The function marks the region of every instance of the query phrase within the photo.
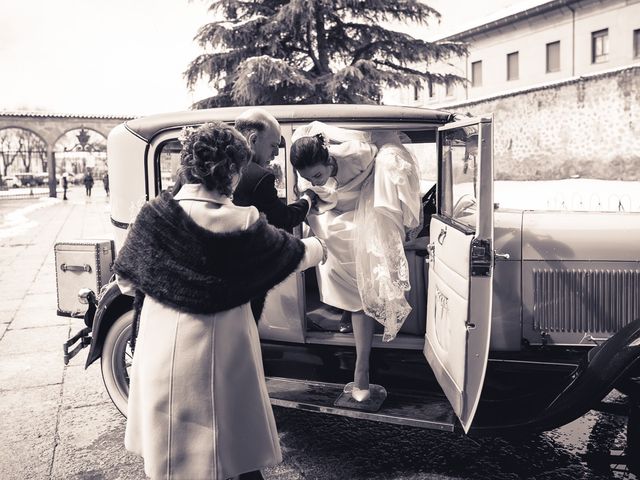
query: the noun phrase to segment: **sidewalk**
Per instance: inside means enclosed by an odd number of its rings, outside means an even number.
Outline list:
[[[57,302],[53,245],[59,241],[80,238],[112,238],[108,202],[102,189],[94,189],[92,198],[85,197],[84,189],[74,188],[66,201],[44,198],[36,208],[28,207],[28,225],[0,237],[0,416],[0,476],[3,480],[44,479],[139,479],[144,478],[141,460],[125,451],[123,444],[125,420],[113,406],[103,386],[98,361],[85,371],[86,349],[78,355],[65,368],[62,357],[62,343],[83,326],[82,320],[56,316]],[[11,201],[19,208],[19,201]]]

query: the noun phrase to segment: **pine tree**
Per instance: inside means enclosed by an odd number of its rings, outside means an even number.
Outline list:
[[[193,60],[184,74],[191,89],[201,78],[207,79],[218,94],[196,103],[195,108],[223,106],[305,103],[380,103],[382,87],[413,86],[420,89],[427,85],[463,82],[462,78],[454,75],[429,72],[428,66],[435,62],[466,53],[466,45],[453,42],[427,42],[384,26],[408,22],[425,28],[432,19],[439,19],[440,13],[418,0],[212,0],[210,10],[225,19],[207,24],[199,30],[196,39],[202,47],[211,50]]]

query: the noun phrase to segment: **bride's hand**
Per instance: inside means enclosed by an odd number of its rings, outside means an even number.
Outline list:
[[[318,213],[318,206],[319,196],[313,190],[307,189],[302,194],[302,196],[306,196],[309,200],[310,202],[310,206],[309,213]]]
[[[316,192],[310,189],[308,189],[303,192],[303,196],[304,195],[308,196],[312,203],[312,206],[316,206],[319,199],[319,197]]]

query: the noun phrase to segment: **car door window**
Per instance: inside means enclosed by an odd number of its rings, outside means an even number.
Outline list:
[[[440,213],[468,229],[475,229],[477,216],[478,155],[478,125],[471,125],[446,131],[442,137],[442,166],[441,175],[442,179],[440,197]]]
[[[168,141],[161,145],[159,149],[157,166],[159,166],[159,186],[158,191],[167,190],[172,190],[177,180],[177,174],[180,164],[180,154],[182,147],[180,141],[176,139]]]
[[[420,176],[420,187],[422,196],[437,182],[437,152],[433,130],[408,130],[402,132],[403,136],[401,137],[403,145],[412,153],[417,163]]]
[[[285,173],[286,169],[286,144],[282,138],[281,140],[278,155],[271,161],[267,167],[275,176],[275,187],[278,194],[278,198],[286,202],[286,177]]]

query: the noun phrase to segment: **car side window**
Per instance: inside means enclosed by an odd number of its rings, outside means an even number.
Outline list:
[[[279,198],[286,202],[286,160],[287,150],[285,140],[281,139],[278,155],[273,159],[267,167],[276,176],[275,185]]]
[[[160,174],[158,191],[168,190],[172,190],[177,180],[177,174],[180,163],[180,154],[182,146],[179,140],[175,139],[162,144],[159,149],[158,158],[159,172]]]
[[[172,190],[177,180],[177,173],[180,166],[180,154],[182,146],[178,139],[168,141],[161,145],[158,151],[158,163],[160,176],[158,191],[168,190]],[[267,168],[273,172],[276,178],[275,185],[279,198],[286,200],[286,179],[285,175],[286,155],[286,145],[282,139],[279,149],[279,153],[270,163]]]
[[[421,195],[424,195],[437,182],[437,152],[433,128],[428,130],[411,130],[403,131],[401,138],[403,144],[412,154],[417,161],[420,177],[420,185]]]
[[[440,195],[440,213],[445,216],[471,229],[475,229],[476,225],[477,211],[478,159],[478,125],[473,125],[449,130],[443,133],[442,138],[441,179],[442,179]]]

